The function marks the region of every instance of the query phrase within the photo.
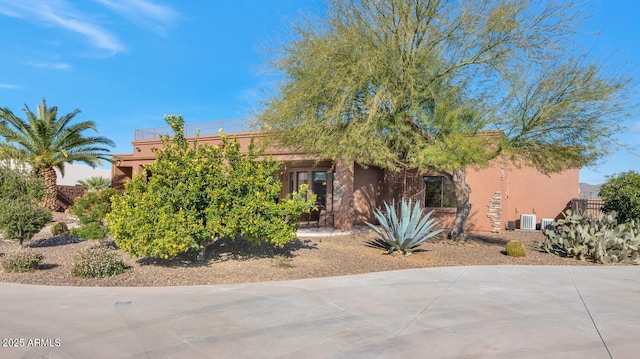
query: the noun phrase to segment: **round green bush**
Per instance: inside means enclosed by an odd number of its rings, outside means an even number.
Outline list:
[[[3,202],[0,208],[0,229],[6,239],[16,239],[21,246],[24,241],[28,241],[51,221],[52,217],[51,212],[34,205],[31,200],[20,199],[22,200],[10,200]]]
[[[19,251],[4,256],[0,262],[3,269],[7,272],[31,272],[39,268],[40,265],[44,258],[42,254],[36,252],[30,249],[20,249]]]
[[[602,209],[605,213],[609,213],[616,212],[618,223],[624,223],[640,219],[640,173],[633,171],[629,171],[607,177],[607,182],[599,189],[599,195],[604,202]]]
[[[73,276],[85,278],[106,277],[124,273],[127,269],[127,268],[122,258],[117,252],[101,246],[96,247],[92,247],[82,250],[76,255],[73,266],[72,271]]]
[[[51,231],[52,235],[57,236],[61,235],[69,231],[67,224],[64,222],[54,222],[51,226]]]
[[[511,240],[507,243],[506,248],[506,253],[508,256],[515,257],[525,257],[526,253],[525,247],[523,243],[521,241],[515,240]]]

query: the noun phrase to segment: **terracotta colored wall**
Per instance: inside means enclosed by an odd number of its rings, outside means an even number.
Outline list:
[[[347,230],[352,228],[354,220],[354,209],[355,205],[353,200],[354,190],[354,167],[353,163],[346,163],[340,160],[336,165],[336,174],[334,192],[335,200],[334,227],[340,229]]]
[[[133,142],[133,153],[130,155],[122,155],[123,158],[133,157],[130,160],[145,160],[149,162],[155,158],[153,150],[163,147],[161,140],[139,140]],[[301,150],[291,149],[284,149],[271,146],[267,146],[264,152],[264,156],[271,156],[275,159],[284,161],[291,160],[297,160],[314,159],[318,156],[311,156],[304,154]],[[253,137],[255,143],[258,145],[265,140],[265,136],[258,133],[249,132],[247,133],[240,133],[229,135],[230,140],[237,139],[241,146],[241,152],[245,153]],[[206,143],[212,145],[220,145],[223,143],[218,135],[213,136],[202,136],[197,140],[201,143]]]
[[[354,224],[363,224],[366,222],[374,222],[375,218],[373,215],[374,210],[383,204],[381,200],[384,178],[384,170],[378,167],[372,166],[365,169],[356,164],[354,167]]]
[[[491,220],[488,216],[491,199],[494,194],[501,191],[504,185],[503,174],[501,164],[497,161],[490,167],[476,170],[471,168],[467,172],[467,183],[471,189],[470,197],[471,211],[466,223],[465,231],[473,232],[491,232],[493,227]],[[426,208],[427,212],[433,210],[432,217],[439,221],[438,228],[449,230],[452,227],[456,212],[456,208]]]
[[[494,161],[490,167],[477,170],[470,169],[467,174],[467,182],[471,189],[470,201],[472,206],[465,230],[471,232],[490,232],[496,229],[505,230],[508,221],[520,221],[520,214],[535,214],[538,226],[542,218],[559,218],[569,202],[579,194],[579,169],[567,170],[561,173],[548,176],[530,168],[516,168],[515,166],[505,165],[499,159]],[[426,208],[427,211],[434,210],[433,217],[440,221],[439,228],[450,229],[455,217],[455,208]],[[492,209],[500,214],[494,224],[489,216],[493,197],[499,202],[498,208]]]
[[[478,170],[468,169],[467,182],[471,188],[471,213],[467,222],[466,230],[474,232],[489,232],[497,226],[503,230],[509,220],[519,220],[521,214],[536,214],[538,224],[542,218],[557,218],[571,199],[579,196],[578,169],[564,171],[563,173],[547,176],[529,168],[517,168],[503,165],[502,160],[496,159],[490,167]],[[336,212],[337,226],[350,227],[349,222],[361,223],[373,220],[372,213],[385,200],[390,202],[398,193],[400,185],[407,185],[411,194],[416,199],[425,200],[420,192],[424,187],[421,174],[411,172],[408,180],[392,175],[388,172],[374,167],[364,169],[359,166],[348,166],[343,169],[353,168],[353,189],[347,188],[349,194],[353,191],[353,200],[342,204],[342,210],[350,215],[341,217]],[[153,149],[162,147],[160,140],[142,140],[133,142],[133,154],[114,155],[116,162],[112,169],[112,180],[114,188],[121,189],[124,182],[143,170],[143,165],[152,162],[154,158]],[[287,149],[268,147],[264,154],[276,160],[284,161],[288,167],[310,167],[319,157],[305,154],[298,149]],[[441,221],[440,226],[444,228],[450,228],[455,216],[455,208],[440,208],[434,210],[434,217]],[[238,140],[245,151],[252,137],[259,141],[264,139],[263,135],[252,133],[240,133],[229,136]],[[201,136],[199,142],[219,145],[221,142],[218,136]],[[491,204],[493,213],[499,213],[494,223],[489,217]],[[287,178],[283,176],[283,186],[288,189]]]
[[[129,180],[136,174],[142,173],[143,166],[154,161],[155,157],[153,151],[162,147],[162,141],[157,140],[139,140],[132,143],[134,151],[130,154],[117,154],[113,156],[115,163],[112,169],[112,182],[115,189],[122,189],[123,183]],[[264,156],[273,158],[274,160],[285,161],[313,161],[319,158],[316,156],[310,156],[296,150],[268,147],[264,152]],[[229,138],[238,140],[241,146],[241,152],[245,153],[252,138],[254,138],[257,145],[264,140],[264,135],[253,133],[239,133],[228,136]],[[198,142],[213,145],[219,145],[222,143],[218,135],[213,136],[201,136]]]
[[[506,174],[503,173],[501,161],[493,161],[492,167],[476,170],[469,170],[467,174],[467,182],[471,188],[470,202],[472,206],[470,215],[466,225],[466,230],[472,232],[491,232],[493,227],[491,220],[488,216],[490,203],[492,198],[497,192],[504,193],[504,184],[506,180]],[[504,223],[500,226],[504,229]],[[501,205],[504,206],[504,200]]]
[[[504,214],[505,222],[509,220],[520,221],[520,214],[535,214],[537,223],[540,223],[541,218],[561,218],[561,214],[567,206],[571,199],[579,197],[579,169],[567,170],[561,173],[549,175],[542,174],[531,168],[522,168],[510,168],[508,177],[506,193],[508,205],[508,209]]]

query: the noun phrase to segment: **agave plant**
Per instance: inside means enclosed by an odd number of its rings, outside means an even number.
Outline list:
[[[423,216],[423,212],[419,200],[411,209],[411,200],[403,200],[400,207],[400,215],[398,216],[395,209],[395,200],[390,206],[385,202],[386,215],[380,210],[375,210],[374,215],[380,224],[380,228],[368,222],[366,224],[376,232],[384,242],[388,248],[390,254],[395,254],[395,252],[399,252],[405,256],[409,255],[415,247],[444,230],[432,230],[439,222],[431,219],[432,211]]]

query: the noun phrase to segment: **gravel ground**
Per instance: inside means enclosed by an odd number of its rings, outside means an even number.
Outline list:
[[[415,268],[478,265],[596,265],[589,262],[555,256],[539,250],[537,245],[544,237],[539,231],[518,231],[495,234],[471,234],[466,242],[451,241],[442,236],[436,237],[424,243],[411,255],[405,258],[399,255],[391,256],[381,249],[370,244],[376,238],[372,232],[347,236],[303,238],[294,241],[283,248],[265,245],[254,247],[243,241],[220,240],[209,247],[204,261],[195,263],[185,255],[167,260],[155,259],[132,259],[125,253],[120,253],[130,269],[126,273],[106,278],[83,279],[71,276],[71,270],[76,253],[86,247],[100,245],[95,241],[81,241],[69,235],[52,237],[44,230],[25,245],[45,256],[39,270],[31,273],[14,273],[0,272],[0,281],[34,284],[65,286],[177,286],[272,281],[344,275]],[[505,245],[511,239],[523,240],[528,254],[523,258],[508,257],[504,252]],[[19,250],[18,245],[13,241],[0,239],[0,256]]]

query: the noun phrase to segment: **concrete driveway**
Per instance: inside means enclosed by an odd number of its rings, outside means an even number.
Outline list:
[[[233,285],[137,288],[57,287],[0,283],[0,358],[475,358],[640,358],[640,267],[624,266],[553,267],[547,266],[473,266],[408,270],[329,278]]]

